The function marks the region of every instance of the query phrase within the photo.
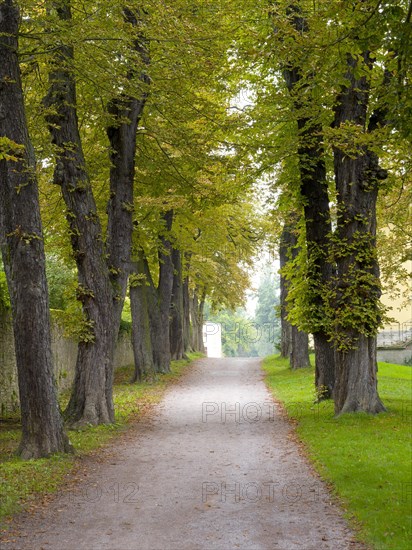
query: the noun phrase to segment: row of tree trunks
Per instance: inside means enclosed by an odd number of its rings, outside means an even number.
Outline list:
[[[325,153],[322,143],[322,128],[320,124],[313,124],[310,119],[299,114],[302,107],[297,89],[302,82],[301,68],[297,66],[287,66],[283,72],[285,81],[292,98],[297,117],[299,140],[298,150],[300,177],[300,192],[303,202],[309,270],[308,276],[311,287],[312,302],[319,318],[323,318],[325,289],[330,285],[334,269],[332,263],[328,260],[331,243],[330,239],[332,232],[329,203],[328,185],[326,176]],[[313,332],[315,355],[315,384],[319,398],[332,398],[335,379],[334,349],[325,330],[318,326]],[[291,5],[289,14],[293,16],[293,26],[299,32],[307,32],[307,21],[299,14],[299,8],[295,5]]]
[[[159,268],[159,279],[157,287],[155,286],[148,262],[142,250],[139,251],[139,257],[135,267],[130,288],[130,295],[132,319],[132,342],[134,351],[135,365],[134,380],[140,380],[143,374],[158,373],[166,373],[170,371],[170,365],[172,356],[170,334],[171,329],[170,316],[174,278],[173,250],[169,237],[173,221],[173,211],[170,210],[163,215],[164,227],[159,237],[159,250],[158,254]]]
[[[46,117],[53,142],[56,146],[56,165],[53,182],[60,185],[67,210],[67,217],[71,233],[73,253],[77,264],[79,284],[78,297],[82,304],[86,321],[85,332],[79,345],[74,384],[65,416],[75,425],[114,422],[114,410],[112,397],[114,352],[119,329],[129,275],[133,224],[133,195],[137,128],[147,99],[147,92],[144,88],[139,98],[121,93],[110,102],[107,109],[112,121],[106,131],[111,145],[110,197],[107,209],[108,213],[107,242],[103,241],[102,230],[86,168],[78,125],[76,106],[76,84],[73,69],[74,54],[72,46],[60,45],[56,50],[49,74],[50,86],[45,102],[48,112]],[[138,13],[124,7],[123,15],[126,22],[136,29],[136,38],[132,47],[139,55],[145,67],[149,61],[145,43],[138,31]],[[53,5],[59,19],[66,23],[72,20],[70,0],[61,0]],[[126,76],[129,81],[136,79],[136,68],[132,67]],[[147,77],[143,71],[138,77],[145,85],[149,84]]]
[[[155,287],[148,262],[141,249],[139,258],[134,267],[134,275],[131,280],[130,293],[132,320],[132,338],[135,361],[134,381],[141,379],[144,374],[170,371],[170,361],[185,358],[188,351],[204,352],[203,335],[203,313],[205,302],[205,292],[199,297],[199,289],[190,292],[189,277],[183,275],[183,257],[186,262],[185,269],[187,270],[190,258],[179,250],[173,247],[168,237],[172,226],[173,212],[167,212],[164,217],[166,231],[159,235],[159,284]]]
[[[58,405],[52,360],[48,295],[45,268],[45,258],[34,154],[27,128],[18,55],[19,10],[17,3],[11,0],[4,0],[0,5],[0,131],[3,151],[14,157],[0,159],[0,242],[12,307],[13,325],[22,422],[22,436],[18,453],[25,459],[44,457],[53,453],[70,451],[71,447],[63,428],[63,422]]]
[[[357,145],[358,153],[348,152],[338,146],[334,147],[334,166],[337,197],[337,228],[333,238],[336,266],[328,260],[332,243],[329,204],[321,125],[304,116],[297,115],[299,135],[298,153],[301,182],[300,189],[304,207],[309,270],[309,279],[312,284],[313,304],[319,313],[327,307],[335,312],[332,322],[333,348],[330,342],[331,327],[322,329],[320,322],[314,332],[316,363],[316,385],[319,397],[334,397],[336,414],[359,411],[378,413],[384,409],[377,391],[376,331],[379,323],[379,270],[376,255],[376,204],[379,182],[388,176],[380,167],[376,154],[364,145]],[[369,69],[374,65],[370,53],[366,51],[357,58],[347,55],[347,84],[342,87],[336,102],[334,128],[350,124],[365,132],[383,121],[381,112],[373,114],[367,127],[370,83],[360,64]],[[302,82],[302,67],[294,62],[284,67],[283,74],[297,114],[302,107],[302,90],[310,86],[310,78]],[[287,11],[295,31],[301,34],[308,32],[307,23],[297,4],[291,3]],[[367,299],[369,317],[360,322],[359,308],[357,319],[347,320]],[[334,303],[328,305],[323,298],[330,293],[325,290],[334,291]]]
[[[287,318],[288,302],[288,288],[289,284],[284,274],[281,273],[280,291],[281,327],[281,356],[289,359],[291,368],[295,370],[302,368],[310,367],[309,348],[309,341],[308,334],[300,330],[289,322]],[[291,259],[295,259],[298,252],[298,244],[295,223],[284,225],[280,241],[279,255],[281,271]]]

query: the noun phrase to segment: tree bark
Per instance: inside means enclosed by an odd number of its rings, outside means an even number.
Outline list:
[[[153,356],[153,347],[151,329],[151,313],[157,306],[156,301],[155,290],[146,258],[141,254],[136,266],[135,272],[139,277],[144,276],[144,279],[140,279],[130,284],[130,297],[132,320],[132,342],[134,354],[134,359],[135,369],[132,383],[142,379],[143,374],[149,374],[154,372],[155,368]]]
[[[72,450],[63,428],[63,423],[59,409],[52,361],[48,293],[45,269],[45,258],[35,166],[34,151],[28,134],[18,56],[18,41],[19,11],[17,3],[12,0],[4,0],[0,6],[0,136],[5,139],[1,153],[7,153],[14,157],[0,159],[0,240],[11,302],[22,421],[22,437],[18,452],[23,459],[46,457],[53,453],[66,452]]]
[[[377,156],[365,146],[357,145],[357,154],[347,153],[338,147],[334,147],[334,160],[338,207],[336,255],[337,267],[337,286],[334,307],[338,312],[335,338],[337,342],[336,362],[335,409],[336,414],[360,411],[374,414],[385,410],[378,394],[377,383],[376,333],[379,325],[379,300],[380,294],[379,271],[376,252],[376,205],[379,181],[387,177],[386,172],[380,168]],[[352,123],[365,132],[366,126],[370,84],[365,76],[357,77],[358,60],[348,55],[347,85],[343,87],[338,99],[335,111],[335,127],[339,128],[346,123]],[[372,64],[369,52],[363,52],[363,63],[370,68]],[[351,315],[348,322],[343,316],[345,312]]]
[[[170,321],[170,338],[171,360],[179,360],[183,358],[184,354],[184,325],[183,289],[181,252],[177,249],[173,249],[172,254],[172,261],[174,270],[173,277],[173,282],[171,302]]]
[[[192,351],[191,344],[191,334],[190,311],[190,297],[189,278],[190,277],[186,276],[183,282],[183,334],[184,352],[186,353]]]
[[[309,349],[308,334],[298,330],[297,326],[292,326],[287,319],[288,297],[288,291],[289,283],[284,275],[281,275],[281,356],[289,358],[290,365],[292,369],[306,368],[310,366]],[[280,242],[280,248],[279,252],[281,269],[286,265],[288,261],[295,258],[298,252],[297,247],[297,238],[294,229],[295,223],[288,225],[286,223],[283,229]]]
[[[346,352],[337,351],[337,376],[335,394],[335,412],[337,415],[351,412],[363,412],[375,414],[386,410],[378,394],[377,387],[376,337],[368,337],[362,334],[358,336],[357,347]]]
[[[165,226],[161,235],[159,235],[160,246],[158,254],[159,260],[159,285],[155,287],[148,262],[142,249],[140,250],[136,270],[139,279],[130,285],[130,294],[132,317],[132,339],[135,361],[135,380],[139,379],[144,371],[151,371],[165,373],[170,371],[171,356],[170,341],[170,314],[173,279],[172,247],[168,235],[171,229],[173,221],[173,211],[167,211],[163,217]]]
[[[331,245],[330,239],[332,232],[330,216],[328,186],[326,177],[325,152],[322,143],[322,126],[305,116],[300,115],[302,103],[299,97],[301,91],[296,91],[296,86],[302,83],[301,68],[296,66],[286,66],[283,72],[285,81],[292,98],[297,117],[297,123],[299,134],[299,144],[298,149],[300,180],[300,193],[303,199],[309,269],[308,273],[313,310],[316,314],[313,331],[315,354],[315,384],[319,399],[332,398],[335,379],[334,348],[328,337],[325,322],[325,301],[326,289],[330,287],[335,268],[328,259]],[[308,32],[307,21],[300,15],[298,6],[291,5],[289,12],[293,15],[293,25],[298,32]]]
[[[108,205],[108,223],[106,243],[107,247],[110,276],[114,291],[114,332],[117,339],[127,287],[127,282],[130,268],[133,226],[134,183],[135,160],[137,128],[142,116],[148,95],[147,91],[143,90],[139,99],[131,95],[123,94],[112,100],[108,106],[108,112],[112,117],[112,123],[107,129],[107,134],[111,145],[110,159],[111,163],[110,174],[110,197]],[[141,34],[137,32],[138,36],[134,42],[133,48],[139,55],[144,65],[148,66],[150,61],[145,40]],[[124,20],[137,30],[139,23],[137,12],[124,7]],[[150,82],[149,77],[143,71],[138,78],[146,87]],[[128,80],[132,81],[136,79],[136,70],[131,68],[127,76]]]
[[[207,292],[203,291],[199,304],[197,316],[198,320],[198,330],[199,350],[197,350],[201,353],[205,353],[206,352],[204,344],[203,334],[204,318],[204,310],[206,298],[206,293]]]
[[[315,356],[315,386],[317,394],[317,400],[320,401],[327,399],[332,398],[334,390],[336,373],[335,362],[335,350],[332,342],[329,341],[329,336],[323,331],[318,331],[313,333]]]
[[[204,290],[199,298],[199,290],[200,289],[196,288],[193,293],[192,299],[190,301],[190,313],[192,329],[192,349],[197,352],[205,353],[205,349],[203,339],[203,327],[204,319],[203,315],[206,296],[206,292]]]
[[[170,349],[170,312],[173,283],[172,245],[167,234],[162,234],[160,237],[161,246],[159,250],[159,282],[157,292],[158,313],[157,318],[152,320],[153,333],[154,351],[154,361],[157,372],[165,373],[170,371],[171,354]],[[164,214],[164,219],[166,232],[169,233],[172,227],[173,219],[173,211],[171,210]]]
[[[69,421],[74,425],[109,423],[114,421],[114,409],[112,397],[114,347],[115,343],[113,308],[113,296],[102,235],[102,230],[85,164],[78,124],[76,105],[76,85],[72,69],[73,55],[73,47],[61,44],[56,50],[49,75],[49,91],[44,101],[49,110],[46,116],[53,143],[56,147],[56,165],[54,173],[54,183],[60,186],[67,209],[67,217],[71,235],[72,247],[78,270],[78,298],[82,305],[86,323],[84,333],[79,344],[74,383],[69,403],[65,413]],[[70,2],[62,0],[56,10],[58,18],[66,23],[71,21],[71,13]]]
[[[309,348],[309,341],[308,334],[304,332],[299,330],[296,326],[291,326],[291,347],[289,359],[290,361],[290,367],[294,370],[302,368],[310,367]]]
[[[292,326],[287,319],[287,303],[288,283],[285,276],[281,272],[280,285],[280,306],[281,328],[281,332],[280,353],[281,357],[289,359],[292,351]],[[286,264],[289,258],[288,255],[288,251],[289,245],[287,244],[288,238],[288,231],[286,226],[284,226],[281,237],[279,251],[280,267],[281,271]]]

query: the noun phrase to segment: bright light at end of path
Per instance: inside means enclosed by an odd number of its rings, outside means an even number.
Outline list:
[[[203,338],[204,344],[208,358],[222,358],[222,328],[221,324],[217,323],[208,322],[203,325]]]

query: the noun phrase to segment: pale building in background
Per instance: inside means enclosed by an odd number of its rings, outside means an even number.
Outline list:
[[[405,281],[399,298],[394,298],[384,293],[381,300],[384,305],[389,308],[387,314],[395,320],[392,323],[385,325],[379,334],[377,339],[378,347],[378,360],[402,364],[412,365],[412,282],[410,279]],[[412,260],[405,262],[405,267],[408,273],[412,273]]]
[[[400,289],[401,293],[398,298],[394,298],[386,294],[382,295],[381,300],[384,305],[389,308],[388,313],[395,321],[385,326],[382,332],[387,333],[393,332],[393,337],[399,340],[405,340],[412,339],[412,280],[406,280],[402,288]],[[404,263],[408,273],[412,274],[412,259]]]

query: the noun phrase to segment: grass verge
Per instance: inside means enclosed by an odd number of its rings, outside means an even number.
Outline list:
[[[373,416],[362,414],[348,414],[338,418],[334,417],[333,405],[331,401],[314,404],[314,368],[291,371],[287,360],[273,356],[264,360],[267,384],[277,398],[284,404],[287,414],[295,423],[297,432],[318,472],[330,483],[335,493],[340,499],[349,519],[356,525],[360,538],[379,550],[407,550],[411,549],[412,521],[412,471],[411,467],[412,411],[412,367],[380,363],[378,375],[380,395],[388,412]]]
[[[191,353],[188,360],[173,361],[171,373],[158,376],[155,381],[129,384],[133,371],[133,366],[115,370],[114,399],[116,414],[115,423],[110,425],[91,426],[78,430],[69,430],[69,437],[76,451],[75,455],[57,454],[49,458],[25,461],[15,456],[20,438],[20,424],[18,418],[5,418],[0,423],[0,526],[5,523],[6,518],[28,506],[34,507],[37,501],[55,492],[63,485],[67,475],[74,471],[79,463],[80,458],[95,451],[110,442],[134,420],[138,419],[143,413],[161,400],[167,387],[177,380],[192,361],[203,355]],[[63,394],[61,400],[63,407],[69,396]]]

